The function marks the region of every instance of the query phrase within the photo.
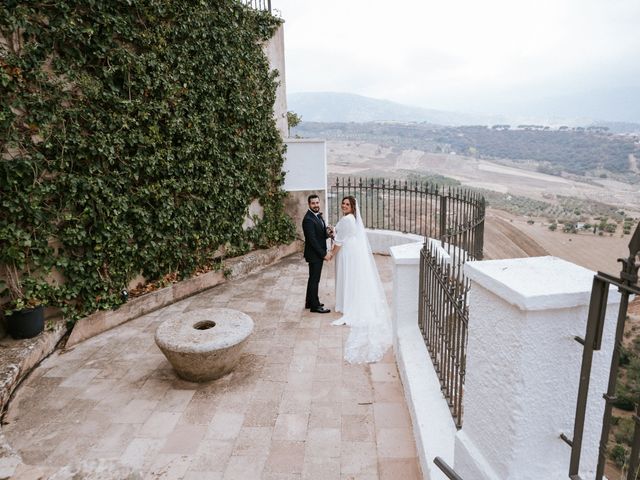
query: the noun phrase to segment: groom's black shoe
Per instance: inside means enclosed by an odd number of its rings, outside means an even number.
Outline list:
[[[309,309],[311,308],[309,304],[305,304],[305,309]],[[324,307],[324,304],[320,303],[319,306],[320,307]]]
[[[316,308],[311,308],[310,311],[314,313],[330,313],[330,310],[323,307],[324,306],[320,306]]]

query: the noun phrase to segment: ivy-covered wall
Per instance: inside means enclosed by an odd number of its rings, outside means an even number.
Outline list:
[[[188,276],[198,268],[210,266],[223,247],[228,255],[292,240],[293,226],[283,210],[282,171],[283,145],[272,116],[276,82],[261,47],[280,23],[271,15],[244,7],[236,0],[202,0],[198,2],[167,0],[81,0],[27,1],[4,0],[0,10],[0,212],[0,273],[12,301],[5,310],[36,300],[62,307],[68,318],[119,305],[121,290],[140,273],[151,281],[169,275]],[[241,228],[250,204],[255,198],[264,208],[264,217],[248,232]]]

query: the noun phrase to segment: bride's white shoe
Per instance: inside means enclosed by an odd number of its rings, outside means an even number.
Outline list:
[[[331,325],[337,326],[341,326],[346,325],[346,322],[341,319],[339,319],[331,322]]]

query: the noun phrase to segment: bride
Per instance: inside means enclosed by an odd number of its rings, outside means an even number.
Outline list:
[[[335,274],[336,278],[336,311],[343,313],[343,317],[331,323],[335,325],[349,325],[351,329],[345,347],[345,359],[351,363],[366,363],[379,361],[390,346],[392,336],[389,311],[383,289],[356,201],[353,196],[347,196],[341,201],[342,218],[335,227],[335,243],[330,253],[330,259],[336,256]]]

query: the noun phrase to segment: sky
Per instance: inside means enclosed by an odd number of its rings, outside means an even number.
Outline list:
[[[427,108],[472,113],[498,114],[542,110],[557,110],[556,114],[573,115],[590,109],[604,111],[609,120],[640,121],[640,0],[321,0],[272,0],[272,9],[285,20],[285,52],[287,92],[348,92]]]

